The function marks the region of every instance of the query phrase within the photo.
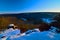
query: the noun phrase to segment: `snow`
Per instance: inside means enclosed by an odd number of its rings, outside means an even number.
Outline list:
[[[58,33],[54,32],[55,30],[54,28],[53,32],[51,30],[40,32],[36,32],[32,30],[29,30],[25,32],[20,34],[21,35],[13,35],[2,39],[3,40],[3,39],[8,40],[60,40],[60,33]],[[1,37],[2,34],[0,34],[0,38]],[[15,30],[15,32],[16,32],[16,31]],[[17,33],[18,33],[18,32],[17,31]],[[12,34],[13,34],[13,33],[12,32]],[[1,40],[1,39],[0,39],[0,40]]]

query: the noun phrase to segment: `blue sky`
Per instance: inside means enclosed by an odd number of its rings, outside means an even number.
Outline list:
[[[60,0],[0,0],[0,13],[7,12],[60,12]]]

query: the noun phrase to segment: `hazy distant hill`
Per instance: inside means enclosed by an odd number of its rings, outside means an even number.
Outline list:
[[[42,18],[51,18],[55,16],[56,14],[57,13],[49,12],[32,12],[30,13],[23,13],[11,14],[13,13],[9,14],[0,14],[0,18],[2,16],[7,17],[8,16],[20,18],[29,18],[27,19],[32,18],[36,19],[39,18],[37,19]]]

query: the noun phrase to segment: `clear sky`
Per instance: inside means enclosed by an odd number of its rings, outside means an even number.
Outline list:
[[[0,13],[7,12],[60,12],[60,0],[0,0]]]

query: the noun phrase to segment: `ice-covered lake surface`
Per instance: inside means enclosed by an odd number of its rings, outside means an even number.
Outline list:
[[[15,37],[11,36],[13,37],[9,37],[5,40],[60,40],[60,33],[56,33],[48,31],[43,31],[45,32],[33,32],[29,34],[22,36],[19,35]],[[1,35],[0,34],[0,36],[1,36]],[[0,40],[1,40],[1,39],[0,38]]]

